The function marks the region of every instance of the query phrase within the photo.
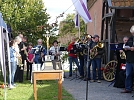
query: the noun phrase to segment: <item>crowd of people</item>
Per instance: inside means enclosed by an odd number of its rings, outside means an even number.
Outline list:
[[[84,79],[84,81],[96,82],[101,83],[102,73],[101,75],[101,70],[102,58],[105,52],[105,46],[100,46],[104,44],[99,41],[99,36],[97,35],[92,36],[83,38],[79,43],[84,44],[84,48],[86,45],[86,49],[79,49],[79,51],[76,50],[76,47],[77,43],[75,38],[73,38],[71,43],[69,44],[67,48],[69,64],[70,64],[69,71],[69,77],[72,77],[72,65],[74,61],[76,65],[77,66],[80,77],[80,78]],[[27,38],[21,34],[19,34],[15,39],[10,41],[10,56],[11,68],[11,72],[9,72],[9,88],[14,88],[15,86],[14,81],[23,82],[24,67],[25,65],[27,66],[26,79],[29,80],[31,79],[32,66],[33,62],[35,64],[40,64],[40,66],[42,66],[45,60],[46,50],[44,46],[42,44],[42,39],[38,39],[36,47],[35,45],[34,47],[32,43],[27,43]],[[120,93],[131,93],[132,91],[133,84],[134,66],[134,58],[133,60],[134,52],[134,26],[132,26],[130,30],[130,31],[132,35],[129,39],[126,35],[123,39],[123,43],[120,50],[116,50],[118,63],[116,70],[115,81],[114,87],[122,88],[126,88]],[[50,58],[52,62],[53,68],[55,71],[57,68],[56,64],[62,71],[61,59],[60,56],[62,53],[59,46],[58,47],[58,42],[59,41],[55,40],[49,50],[49,55],[51,55]],[[124,54],[125,57],[123,58],[119,55]],[[91,69],[91,64],[92,66],[92,72]],[[123,64],[123,69],[122,67]]]
[[[97,48],[97,49],[94,53],[94,48],[96,47],[99,42],[99,37],[98,35],[94,35],[94,36],[87,39],[86,44],[84,39],[83,39],[78,43],[83,43],[87,45],[88,47],[87,51],[89,51],[89,56],[88,58],[86,53],[86,55],[79,51],[79,53],[73,52],[76,51],[74,45],[78,45],[76,44],[76,40],[73,38],[71,43],[69,45],[67,49],[67,50],[69,54],[69,61],[70,65],[69,70],[69,77],[72,77],[72,62],[76,62],[75,63],[78,69],[80,76],[80,78],[84,78],[84,80],[90,80],[90,82],[96,82],[101,83],[101,59],[103,56],[105,51],[104,46],[102,48],[98,47]],[[117,59],[118,63],[116,68],[115,79],[114,87],[121,88],[126,88],[120,93],[131,93],[133,89],[133,85],[134,67],[134,31],[134,26],[132,26],[130,30],[130,33],[133,35],[130,37],[125,36],[123,39],[123,41],[124,43],[120,45],[120,49],[116,50]],[[94,57],[92,58],[91,59],[91,55],[94,54]],[[91,70],[91,64],[92,66],[92,73]],[[86,73],[84,70],[86,67]],[[122,53],[124,57],[120,57],[122,56]],[[95,76],[97,75],[98,77]],[[97,74],[96,72],[97,70]]]
[[[72,77],[72,62],[75,62],[77,67],[78,67],[79,75],[80,73],[80,78],[86,78],[83,80],[89,80],[93,82],[95,82],[97,80],[98,83],[101,83],[101,57],[103,56],[104,52],[104,47],[102,48],[97,48],[97,52],[95,52],[94,51],[93,49],[99,42],[99,37],[98,35],[94,35],[92,38],[90,37],[86,39],[86,42],[85,39],[82,39],[81,42],[87,45],[88,47],[89,45],[89,53],[92,53],[93,52],[95,53],[93,58],[94,59],[90,59],[91,57],[86,54],[83,54],[83,50],[78,53],[80,54],[76,54],[74,51],[73,53],[74,49],[75,48],[73,48],[76,42],[75,38],[74,40],[73,38],[72,41],[69,45],[67,49],[67,50],[69,53],[69,62],[70,64],[69,77]],[[92,63],[92,69],[93,73],[92,74],[93,78],[91,78],[91,74],[90,69],[91,69],[90,67]],[[86,68],[87,72],[84,71],[84,66],[87,66],[87,62],[88,63],[88,67],[87,70]],[[96,77],[96,68],[98,71],[98,80]],[[79,62],[78,60],[79,57]],[[88,75],[85,75],[86,74]]]
[[[32,43],[27,43],[27,37],[23,36],[23,34],[19,34],[19,35],[14,38],[16,39],[12,39],[9,44],[10,46],[10,60],[11,66],[9,70],[9,78],[8,85],[10,89],[15,88],[16,84],[13,82],[23,82],[24,78],[23,80],[24,75],[24,71],[25,65],[27,70],[26,75],[26,80],[30,80],[31,79],[32,65],[33,63],[38,64],[40,64],[42,66],[45,60],[46,51],[45,47],[42,46],[42,41],[43,43],[42,39],[38,39],[36,47],[35,45],[34,47]]]

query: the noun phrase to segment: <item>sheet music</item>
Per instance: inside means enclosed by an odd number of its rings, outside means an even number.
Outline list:
[[[125,43],[123,46],[123,49],[130,49],[130,46],[125,46]]]

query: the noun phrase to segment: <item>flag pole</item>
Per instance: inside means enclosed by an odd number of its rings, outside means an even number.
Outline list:
[[[80,40],[80,30],[81,32],[80,27],[80,17],[78,13],[78,36]]]
[[[78,36],[80,40],[80,27],[79,25],[78,32]]]

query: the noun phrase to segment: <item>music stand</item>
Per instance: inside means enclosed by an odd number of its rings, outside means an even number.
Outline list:
[[[61,47],[60,46],[59,51],[67,51],[67,48],[65,47]],[[63,67],[63,71],[64,73],[63,78],[66,78],[64,69],[64,65]]]
[[[65,47],[60,47],[59,51],[67,51],[67,48]]]
[[[114,51],[118,50],[122,50],[123,48],[123,47],[122,43],[111,43],[110,46],[110,50],[114,50]]]
[[[88,50],[87,51],[87,56],[86,69],[87,69],[86,72],[87,70],[86,75],[86,80],[87,78],[86,83],[86,100],[88,100],[88,67],[92,65],[89,65],[90,60],[89,57],[89,53],[90,49],[89,51],[90,47],[91,39],[89,42],[88,40],[87,47]]]
[[[77,66],[74,70],[75,74],[75,78],[74,76],[70,81],[71,81],[78,78],[79,77],[77,73],[78,69]],[[78,49],[74,47],[73,50],[70,50],[70,53],[75,54],[76,54],[78,50],[76,50]],[[75,46],[75,45],[74,44],[74,46]],[[72,63],[73,63],[73,62],[72,61]]]

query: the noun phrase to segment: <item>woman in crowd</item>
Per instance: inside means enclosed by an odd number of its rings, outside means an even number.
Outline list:
[[[29,43],[28,46],[28,50],[27,48],[28,52],[27,63],[27,72],[26,79],[29,80],[27,79],[31,80],[31,78],[32,66],[34,58],[34,54],[30,53],[32,52],[32,46],[33,48],[32,43]],[[29,72],[30,69],[30,74]]]
[[[14,47],[15,45],[15,49],[17,56],[17,69],[15,75],[15,81],[19,80],[20,75],[19,74],[20,72],[19,71],[23,65],[22,63],[22,59],[20,54],[20,50],[18,44],[20,44],[21,40],[21,39],[18,35],[15,39],[15,43]]]
[[[10,48],[10,60],[11,66],[9,72],[9,81],[8,82],[10,90],[12,88],[14,88],[14,78],[17,67],[17,58],[15,57],[17,57],[15,49],[15,44],[14,40],[11,40],[9,44]]]

